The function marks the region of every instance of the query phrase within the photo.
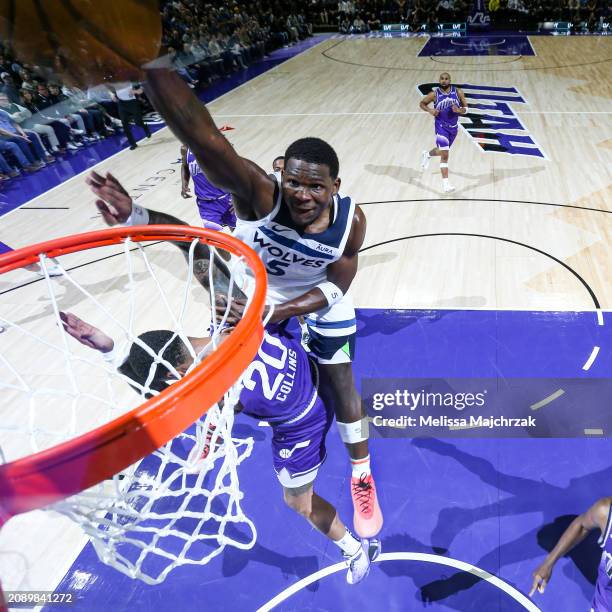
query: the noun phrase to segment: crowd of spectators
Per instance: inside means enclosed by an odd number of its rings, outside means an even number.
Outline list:
[[[290,46],[312,35],[312,26],[307,17],[308,12],[297,3],[259,1],[248,5],[233,1],[227,2],[180,1],[165,2],[162,8],[163,42],[183,78],[192,86],[205,85],[234,71],[246,69],[249,63],[262,59],[274,49],[284,46]],[[309,7],[308,2],[302,2],[303,7]]]
[[[0,42],[0,181],[38,170],[55,161],[55,156],[73,152],[123,130],[132,149],[137,147],[129,126],[131,120],[143,128],[149,137],[149,131],[142,117],[142,110],[152,110],[141,88],[129,85],[116,89],[103,85],[84,91],[64,86],[58,78],[50,78],[48,71],[23,62],[8,45]],[[248,5],[233,1],[212,3],[195,0],[161,2],[161,17],[163,28],[163,48],[174,63],[179,73],[191,87],[202,87],[233,72],[245,70],[251,62],[262,59],[273,50],[283,46],[290,46],[312,35],[312,26],[298,4],[289,6],[278,0],[271,2],[261,1]]]
[[[184,80],[192,87],[203,87],[236,71],[244,71],[251,62],[263,59],[272,51],[280,47],[293,45],[313,35],[313,27],[344,33],[365,33],[378,30],[386,23],[405,23],[412,31],[435,30],[440,22],[466,22],[474,9],[474,0],[267,0],[244,3],[237,0],[167,0],[161,2],[162,40],[163,48]],[[64,86],[58,78],[49,78],[47,72],[21,61],[8,45],[0,43],[0,181],[17,176],[22,172],[32,172],[54,161],[55,156],[76,151],[123,129],[133,149],[136,145],[128,125],[131,119],[147,130],[140,111],[150,109],[144,93],[136,87],[121,90],[123,95],[104,85],[85,91]],[[493,28],[535,30],[542,21],[567,21],[573,23],[573,31],[587,30],[594,31],[602,21],[610,19],[612,0],[483,0]]]
[[[0,181],[38,170],[55,161],[56,156],[75,151],[114,134],[120,125],[116,108],[111,108],[111,112],[82,90],[63,86],[59,79],[49,80],[41,76],[43,71],[16,58],[8,45],[0,43]]]
[[[379,30],[382,23],[398,23],[407,25],[411,31],[435,31],[439,23],[466,22],[473,11],[474,4],[473,0],[342,0],[312,0],[309,6],[309,15],[315,26],[337,27],[341,33],[363,33]],[[564,21],[572,23],[574,31],[584,30],[595,31],[601,21],[610,20],[612,9],[611,0],[484,0],[484,6],[490,19],[491,27],[495,29],[536,31],[541,23],[551,21]]]

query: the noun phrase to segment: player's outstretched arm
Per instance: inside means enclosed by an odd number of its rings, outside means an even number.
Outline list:
[[[612,501],[612,497],[606,497],[599,500],[584,513],[574,519],[545,560],[533,573],[533,583],[529,594],[530,598],[536,591],[543,594],[551,577],[553,568],[557,561],[583,540],[593,529],[605,530],[606,524]]]
[[[267,215],[273,209],[275,184],[264,172],[255,170],[253,164],[239,156],[216,126],[209,112],[203,104],[177,74],[165,68],[147,69],[146,93],[151,102],[178,139],[190,149],[209,180],[217,187],[233,195],[236,213],[239,218],[247,220],[255,220]]]
[[[110,226],[127,223],[135,209],[142,218],[142,224],[156,225],[161,224],[188,225],[183,221],[166,213],[134,205],[131,197],[122,185],[112,174],[108,173],[104,177],[92,170],[86,181],[97,198],[95,203],[105,222]],[[207,245],[198,242],[194,256],[194,273],[197,280],[204,288],[209,289],[209,271],[210,252]],[[217,259],[214,271],[214,280],[216,291],[228,293],[230,282],[230,271]],[[184,257],[188,260],[190,244],[186,242],[171,242],[183,253]],[[234,284],[233,295],[243,298],[244,294]]]
[[[110,172],[103,176],[92,170],[86,180],[92,191],[97,197],[95,204],[107,225],[112,226],[119,224],[125,224],[131,216],[135,207],[131,197],[118,180]],[[169,214],[149,209],[142,209],[148,211],[148,224],[170,224],[187,225],[187,223]]]

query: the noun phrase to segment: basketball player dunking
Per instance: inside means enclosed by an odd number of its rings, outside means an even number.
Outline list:
[[[557,561],[583,540],[591,530],[597,529],[602,532],[598,542],[603,550],[599,566],[595,593],[591,605],[591,612],[610,612],[612,608],[612,497],[607,497],[599,500],[590,508],[574,520],[562,535],[558,542],[542,564],[533,573],[534,578],[531,590],[529,594],[531,597],[536,591],[543,593],[551,577],[553,568]]]
[[[181,177],[182,181],[181,194],[183,198],[191,197],[189,190],[189,178],[193,179],[194,190],[199,213],[205,228],[216,230],[221,230],[225,227],[234,228],[236,223],[236,217],[234,213],[230,194],[219,189],[210,182],[199,166],[192,152],[186,146],[181,146]]]
[[[245,371],[238,409],[254,418],[267,421],[272,427],[273,466],[284,492],[285,502],[337,545],[342,550],[348,567],[347,583],[354,584],[364,579],[369,570],[370,560],[374,560],[380,551],[380,543],[376,540],[363,543],[353,536],[340,519],[335,508],[313,491],[313,483],[326,456],[325,437],[333,419],[333,412],[318,395],[318,366],[308,356],[301,345],[300,339],[283,322],[267,325],[262,345],[250,366]],[[137,206],[113,176],[103,177],[93,172],[87,181],[98,198],[96,205],[109,225],[142,222],[143,212],[154,223],[182,223],[169,215]],[[139,337],[154,351],[172,363],[178,373],[184,376],[193,362],[190,353],[179,338],[172,339],[174,333],[166,329],[147,332]],[[107,361],[114,350],[114,341],[103,332],[70,313],[60,313],[65,330],[81,343],[104,354]],[[153,360],[151,355],[134,343],[126,356],[119,356],[119,363],[114,362],[121,373],[142,386],[147,382]],[[174,381],[166,368],[158,366],[148,387],[160,392]],[[210,341],[210,337],[189,337],[194,352],[199,355]],[[267,390],[274,388],[283,390],[270,394]],[[173,243],[180,249],[184,249],[183,243]],[[207,254],[202,252],[201,257],[207,260]]]
[[[321,139],[305,138],[292,143],[285,153],[285,167],[280,181],[249,160],[240,157],[218,129],[206,108],[176,74],[163,68],[147,70],[147,95],[168,126],[182,143],[188,146],[212,183],[231,194],[237,218],[235,235],[255,250],[264,262],[268,273],[268,300],[275,306],[271,322],[280,322],[299,315],[307,315],[311,353],[320,366],[322,398],[329,405],[334,406],[338,430],[351,458],[352,474],[350,490],[354,508],[354,528],[361,537],[370,538],[378,534],[383,521],[370,468],[367,427],[352,371],[356,331],[355,311],[348,290],[357,271],[358,252],[364,242],[366,221],[362,212],[350,198],[339,193],[338,160],[332,147]],[[242,300],[233,300],[232,313],[239,319],[246,303]]]
[[[436,147],[430,151],[423,151],[421,165],[423,170],[427,169],[431,157],[437,156],[441,157],[440,166],[444,192],[452,192],[456,188],[450,184],[448,178],[448,169],[449,151],[457,135],[458,127],[458,116],[467,113],[467,103],[463,92],[457,87],[451,85],[451,78],[448,72],[443,72],[439,78],[439,87],[434,89],[421,100],[420,105],[421,109],[431,114],[435,119]],[[433,101],[433,108],[428,107]]]

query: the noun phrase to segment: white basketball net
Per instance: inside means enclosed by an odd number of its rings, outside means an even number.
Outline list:
[[[67,310],[108,333],[117,345],[137,343],[175,375],[176,369],[137,338],[139,334],[152,329],[168,329],[181,338],[196,361],[203,357],[195,354],[186,336],[205,336],[210,326],[215,347],[222,327],[215,324],[210,296],[194,278],[194,265],[207,261],[211,295],[215,294],[214,270],[222,258],[212,247],[208,260],[200,260],[195,256],[197,240],[190,242],[187,265],[177,248],[170,244],[142,244],[126,239],[121,253],[116,245],[66,256],[55,262],[40,254],[40,281],[32,283],[33,273],[22,270],[0,276],[0,292],[15,296],[14,304],[2,304],[0,316],[0,392],[4,398],[0,421],[0,464],[73,438],[114,418],[144,401],[144,393],[157,393],[148,387],[159,364],[154,361],[145,385],[135,384],[93,349],[83,346],[63,331],[59,313]],[[234,408],[242,386],[239,379],[225,395],[222,406],[214,405],[192,427],[150,455],[109,480],[47,508],[76,521],[90,538],[100,559],[125,574],[151,584],[161,583],[174,567],[185,564],[206,564],[230,545],[245,550],[255,545],[256,527],[243,513],[237,468],[252,452],[253,439],[233,438]],[[106,258],[83,264],[82,259],[92,260],[101,250],[114,253]],[[233,292],[233,266],[227,293]],[[47,296],[41,302],[41,284],[46,286]],[[7,276],[22,275],[6,285]],[[126,383],[140,389],[140,398]],[[18,289],[5,289],[17,283]],[[118,269],[122,260],[125,272]],[[99,281],[106,274],[108,282]]]

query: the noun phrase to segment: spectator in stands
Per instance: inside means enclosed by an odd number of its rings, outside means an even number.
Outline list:
[[[286,30],[288,31],[290,38],[290,44],[296,44],[300,39],[300,35],[299,35],[297,18],[293,14],[289,14],[286,18]]]
[[[30,123],[35,122],[50,125],[53,129],[58,140],[60,149],[66,149],[70,151],[75,151],[82,145],[74,141],[69,120],[53,117],[45,113],[45,108],[36,95],[29,90],[21,90],[21,105],[32,113],[32,118],[28,120]]]
[[[44,124],[29,121],[33,114],[23,106],[10,102],[5,94],[0,93],[0,110],[7,112],[13,121],[28,135],[30,131],[38,135],[43,135],[48,143],[48,147],[47,152],[51,154],[56,153],[62,153],[61,147],[56,135],[52,127]],[[31,138],[35,137],[32,134]]]
[[[15,170],[7,161],[4,155],[0,154],[0,180],[5,180],[19,176],[19,171]]]
[[[248,61],[248,54],[245,48],[241,44],[237,31],[235,30],[233,34],[225,40],[226,48],[230,50],[235,61],[239,68],[240,69],[246,69]]]
[[[435,11],[431,10],[428,15],[427,20],[427,28],[429,32],[433,32],[437,30],[438,28],[438,19]]]
[[[71,129],[71,135],[81,137],[84,142],[94,142],[88,137],[84,119],[79,113],[72,113],[70,105],[62,101],[56,102],[51,95],[48,86],[40,82],[37,86],[37,95],[36,102],[38,107],[45,110],[46,115],[63,122],[67,122]]]
[[[312,25],[308,20],[304,14],[301,12],[297,14],[298,29],[300,33],[302,39],[313,36]]]
[[[372,12],[370,12],[367,18],[367,24],[370,31],[376,31],[380,29],[381,25],[380,19]]]
[[[439,0],[437,4],[437,15],[441,21],[449,21],[453,18],[454,6],[454,0]]]
[[[357,15],[357,17],[355,18],[351,27],[351,32],[358,34],[367,33],[369,30],[366,22],[362,19],[361,15]]]
[[[222,55],[222,48],[218,43],[215,35],[212,35],[208,43],[209,57],[215,71],[221,76],[226,76],[231,69],[231,65],[228,67],[225,60]]]
[[[19,77],[21,80],[21,89],[29,89],[32,91],[36,91],[38,82],[34,80],[31,73],[27,69],[22,69],[19,73]]]
[[[9,72],[4,72],[0,74],[3,84],[1,88],[0,88],[2,92],[6,94],[9,100],[14,103],[19,103],[19,91],[15,83],[15,79]]]
[[[55,161],[54,157],[45,151],[38,134],[32,131],[25,132],[17,122],[13,120],[11,116],[6,110],[0,109],[0,136],[4,139],[17,144],[21,149],[25,157],[32,163],[37,163],[44,167],[45,162],[51,163]]]
[[[49,84],[48,88],[50,99],[57,105],[62,105],[66,112],[71,116],[79,115],[82,119],[85,126],[87,136],[91,139],[100,140],[105,132],[104,123],[102,113],[95,109],[89,110],[82,107],[77,100],[69,97],[62,92],[60,86],[56,84]]]
[[[5,73],[3,72],[9,73],[13,72],[12,64],[13,63],[8,56],[6,56],[4,52],[0,51],[0,72]]]
[[[192,76],[186,68],[178,55],[176,49],[170,45],[167,50],[168,57],[173,64],[175,68],[177,73],[191,88],[195,88],[197,82]]]
[[[15,124],[6,112],[0,110],[0,152],[10,154],[21,169],[27,172],[37,170],[45,166],[44,158],[46,157],[44,150],[42,152],[36,151],[31,140],[23,133],[15,128]]]
[[[89,111],[93,110],[98,111],[101,115],[103,124],[100,132],[103,137],[114,134],[118,127],[121,125],[119,120],[110,114],[104,106],[95,100],[89,99],[86,93],[82,90],[76,87],[69,87],[64,84],[61,89],[62,93],[72,100],[74,104]],[[111,103],[116,107],[116,103],[113,103],[107,88],[102,88],[106,93]],[[118,117],[118,109],[117,114]]]

